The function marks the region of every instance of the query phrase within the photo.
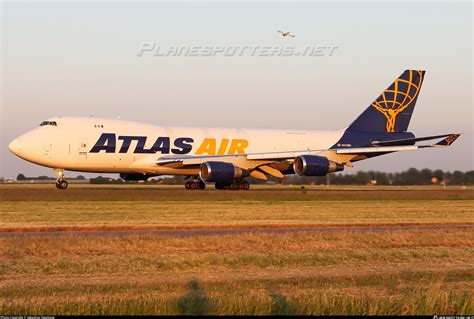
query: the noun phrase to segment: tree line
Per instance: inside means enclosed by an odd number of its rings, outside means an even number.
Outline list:
[[[384,185],[431,185],[435,184],[456,185],[474,185],[474,170],[463,172],[458,170],[450,171],[422,169],[411,168],[405,171],[399,172],[362,171],[353,174],[341,173],[329,174],[328,177],[302,177],[295,175],[285,176],[283,183],[290,184],[324,184],[328,182],[329,177],[329,184],[342,185],[365,185],[369,184]]]
[[[17,175],[16,180],[19,181],[42,181],[55,180],[58,178],[56,177],[52,177],[43,175],[34,177],[28,177],[21,173]],[[87,179],[83,176],[81,175],[77,175],[79,176],[67,178],[73,180],[83,180]]]
[[[448,185],[474,185],[474,170],[463,172],[458,170],[450,171],[423,169],[411,168],[400,172],[362,171],[352,174],[342,173],[336,173],[323,177],[302,177],[295,175],[286,175],[283,180],[270,177],[268,182],[264,182],[253,180],[248,181],[255,184],[270,183],[275,183],[301,185],[308,185],[313,184],[317,185],[329,183],[336,185],[366,185],[370,184],[375,185],[431,185],[435,184]],[[154,177],[145,182],[151,184],[166,184],[171,185],[184,183],[184,176],[175,176],[171,177]],[[88,181],[92,184],[108,184],[137,183],[137,181],[124,181],[119,178],[111,178],[99,176]],[[55,178],[46,176],[32,177],[27,177],[20,173],[17,177],[17,181],[34,180],[54,180]],[[80,175],[76,177],[68,177],[68,179],[85,180],[84,176]]]

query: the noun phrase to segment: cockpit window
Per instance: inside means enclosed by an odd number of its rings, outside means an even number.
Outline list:
[[[44,126],[48,125],[53,126],[57,126],[57,122],[55,121],[43,121],[40,125],[40,126]]]

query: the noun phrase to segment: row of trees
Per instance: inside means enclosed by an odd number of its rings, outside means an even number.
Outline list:
[[[329,174],[328,177],[302,177],[295,175],[288,175],[281,181],[275,178],[270,178],[269,183],[275,183],[303,185],[312,184],[323,184],[327,183],[329,178],[330,184],[341,185],[365,185],[369,184],[386,185],[430,185],[435,184],[458,185],[474,185],[474,171],[461,172],[457,170],[453,172],[449,171],[435,170],[425,169],[419,170],[415,168],[411,168],[406,171],[391,173],[376,171],[360,171],[354,174],[341,173]],[[153,178],[146,182],[152,184],[184,184],[184,176],[175,176],[170,178],[164,177],[159,177]],[[119,178],[109,178],[100,176],[89,180],[91,184],[109,184],[138,183],[135,181],[124,181]],[[16,179],[20,181],[31,180],[54,180],[55,178],[46,176],[32,177],[26,177],[22,174],[19,174]],[[80,175],[75,178],[67,178],[70,179],[85,180],[83,176]],[[251,183],[266,183],[253,180],[250,180]]]
[[[54,180],[58,179],[55,177],[51,177],[43,175],[42,176],[32,177],[28,177],[21,173],[17,175],[16,180],[21,181],[39,181]],[[85,180],[85,177],[81,175],[79,175],[74,178],[72,177],[67,179],[78,180]]]
[[[411,168],[406,171],[391,173],[376,171],[360,171],[354,174],[350,174],[338,173],[329,175],[329,183],[339,185],[364,185],[368,184],[387,185],[429,185],[436,184],[459,185],[474,185],[474,171],[461,172],[457,170],[453,172],[448,171],[424,169],[420,170],[415,168]],[[318,177],[314,178],[304,177],[300,177],[296,175],[285,176],[284,183],[293,184],[322,184],[327,183],[327,177]]]

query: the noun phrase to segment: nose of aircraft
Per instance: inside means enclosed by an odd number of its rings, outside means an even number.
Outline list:
[[[16,155],[20,155],[19,154],[21,151],[21,144],[19,138],[15,138],[9,145],[9,147],[10,151]]]

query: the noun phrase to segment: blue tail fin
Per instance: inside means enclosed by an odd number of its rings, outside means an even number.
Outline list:
[[[425,71],[417,70],[406,70],[361,114],[348,128],[349,131],[360,132],[403,132],[407,131],[408,127],[422,84]]]

